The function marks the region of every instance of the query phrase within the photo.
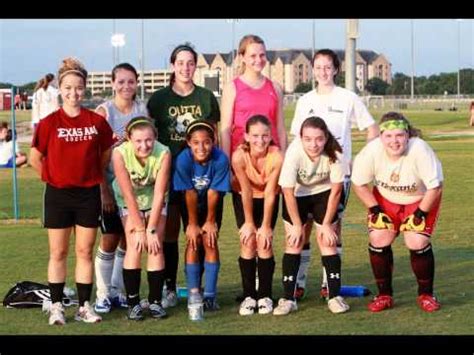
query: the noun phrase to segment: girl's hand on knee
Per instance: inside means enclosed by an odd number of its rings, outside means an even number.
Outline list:
[[[259,240],[262,241],[264,250],[270,250],[272,246],[273,232],[273,230],[269,227],[266,226],[262,226],[258,229],[257,234],[257,245]]]

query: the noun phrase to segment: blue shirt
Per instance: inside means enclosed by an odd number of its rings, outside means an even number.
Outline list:
[[[230,182],[230,165],[227,157],[220,148],[213,147],[210,155],[210,159],[204,164],[197,163],[194,159],[190,148],[186,148],[177,156],[176,161],[175,170],[173,174],[173,180],[174,190],[179,191],[184,191],[194,189],[198,192],[198,206],[203,207],[207,206],[207,191],[210,189],[226,194],[231,189]]]

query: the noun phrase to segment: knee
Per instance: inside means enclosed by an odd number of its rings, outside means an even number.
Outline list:
[[[77,259],[86,260],[92,260],[92,248],[84,247],[79,247],[81,248],[76,248],[76,257]]]
[[[50,252],[50,260],[54,262],[63,262],[67,259],[68,253],[67,249],[55,249]]]

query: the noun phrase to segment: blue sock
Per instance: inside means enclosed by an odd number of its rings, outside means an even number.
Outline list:
[[[200,265],[199,263],[195,263],[191,264],[190,263],[186,263],[186,271],[185,269],[186,276],[188,295],[190,294],[191,289],[195,288],[199,288],[200,272]]]
[[[220,262],[210,263],[212,262],[205,262],[204,265],[205,273],[205,277],[204,298],[210,298],[212,299],[216,297],[217,282],[220,266]]]

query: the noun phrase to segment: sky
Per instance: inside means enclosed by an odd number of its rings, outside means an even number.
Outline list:
[[[114,25],[114,19],[2,19],[0,23],[0,82],[8,82],[19,85],[38,80],[48,72],[56,73],[62,59],[68,56],[78,57],[89,71],[110,71],[113,66],[113,49],[111,42]],[[233,24],[227,19],[144,19],[144,70],[169,68],[169,56],[174,46],[190,41],[199,53],[229,52],[232,47],[232,27],[234,26],[234,40],[236,44],[243,35],[256,34],[264,39],[267,49],[300,48],[311,48],[313,21],[315,30],[315,48],[345,49],[346,19],[239,19]],[[473,68],[474,50],[473,19],[414,19],[414,64],[416,76],[438,74],[442,72],[454,72],[460,68]],[[411,76],[412,70],[411,19],[360,19],[357,49],[372,50],[385,55],[392,64],[392,73],[400,72]],[[125,34],[125,45],[119,49],[119,62],[129,62],[140,70],[141,38],[142,19],[115,19],[115,32]]]

